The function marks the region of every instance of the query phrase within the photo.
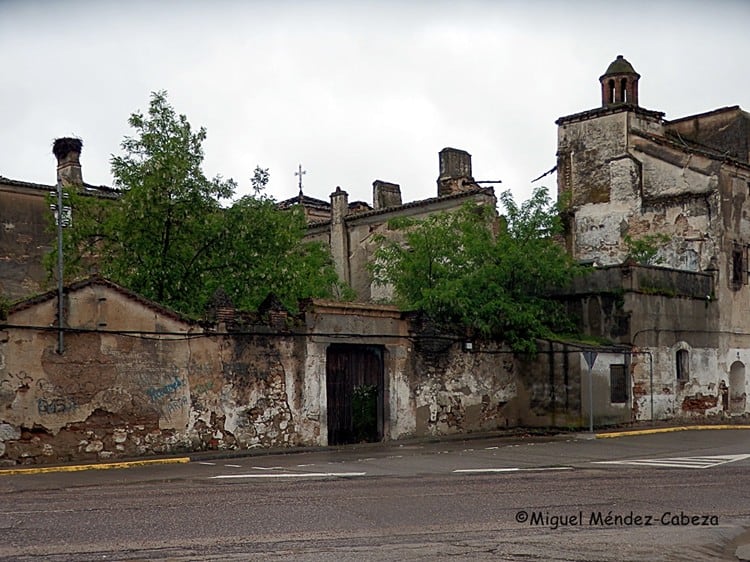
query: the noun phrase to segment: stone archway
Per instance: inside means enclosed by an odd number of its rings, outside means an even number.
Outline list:
[[[744,413],[746,405],[746,389],[745,366],[741,361],[736,361],[730,366],[729,383],[729,413],[733,414]]]

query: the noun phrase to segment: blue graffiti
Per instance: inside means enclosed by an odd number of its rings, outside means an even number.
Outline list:
[[[150,388],[145,392],[153,402],[157,402],[163,398],[176,392],[181,387],[185,384],[183,382],[180,378],[175,377],[173,382],[157,388]]]

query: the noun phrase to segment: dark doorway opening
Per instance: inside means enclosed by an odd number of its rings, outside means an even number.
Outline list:
[[[377,346],[342,344],[331,344],[327,350],[326,373],[328,440],[329,445],[380,441],[383,437],[384,400],[383,385],[383,346]]]

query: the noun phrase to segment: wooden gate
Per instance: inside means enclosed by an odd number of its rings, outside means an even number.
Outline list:
[[[331,344],[327,351],[326,374],[328,437],[329,445],[363,442],[373,442],[383,440],[383,347],[374,346],[343,344]]]

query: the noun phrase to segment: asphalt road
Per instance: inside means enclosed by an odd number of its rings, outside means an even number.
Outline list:
[[[297,454],[202,459],[183,465],[167,465],[124,470],[0,476],[0,560],[26,561],[151,560],[189,561],[204,560],[555,560],[609,561],[638,560],[738,560],[734,555],[739,545],[750,544],[750,431],[732,430],[672,433],[605,440],[578,439],[573,437],[480,440],[353,447]]]

